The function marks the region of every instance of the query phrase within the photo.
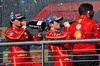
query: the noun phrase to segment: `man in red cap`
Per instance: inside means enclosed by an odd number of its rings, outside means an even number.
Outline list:
[[[32,37],[32,33],[31,35],[26,29],[27,22],[25,21],[23,21],[21,20],[26,18],[19,13],[11,13],[10,18],[10,22],[12,27],[10,28],[5,31],[5,41],[10,42],[26,41],[37,41],[42,39],[43,37],[42,38],[41,34],[38,34],[37,38],[36,39],[33,35]],[[25,46],[19,45],[21,46],[10,46],[11,53],[12,65],[13,66],[43,66],[39,63],[37,63],[31,60],[29,50],[30,52],[30,46],[29,45]]]
[[[61,25],[60,20],[64,19],[62,18],[64,17],[58,17],[54,15],[49,16],[46,20],[46,27],[47,25],[50,30],[47,32],[46,36],[46,40],[62,40],[66,39],[67,31],[68,27],[70,26],[68,22],[65,22],[64,24],[65,28],[63,33],[59,33],[58,30],[61,28],[60,23]],[[52,44],[48,44],[49,49],[50,49],[53,56],[54,56],[55,62],[54,66],[72,66],[71,56],[70,55],[63,47],[64,44],[54,44],[56,45]]]

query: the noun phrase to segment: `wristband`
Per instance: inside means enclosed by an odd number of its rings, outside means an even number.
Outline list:
[[[26,26],[23,26],[21,27],[26,29]]]
[[[70,24],[66,24],[68,25],[65,25],[65,27],[68,26],[66,27],[70,27]]]

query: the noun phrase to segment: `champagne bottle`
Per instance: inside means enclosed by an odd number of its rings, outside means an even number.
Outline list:
[[[74,21],[69,21],[69,23],[70,25],[76,21],[77,20],[72,20]],[[61,24],[60,26],[63,27],[65,26]]]
[[[45,22],[41,21],[31,21],[27,23],[27,26],[33,29],[40,29],[45,30],[46,25]]]

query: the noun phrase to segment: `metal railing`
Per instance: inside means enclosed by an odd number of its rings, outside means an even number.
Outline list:
[[[2,42],[0,43],[0,47],[11,46],[25,45],[36,45],[34,44],[38,45],[42,45],[42,66],[44,66],[44,45],[47,44],[59,44],[72,43],[89,43],[96,42],[100,42],[100,39],[77,39],[73,40],[56,40],[55,42],[55,40],[41,41],[33,41],[19,42]]]

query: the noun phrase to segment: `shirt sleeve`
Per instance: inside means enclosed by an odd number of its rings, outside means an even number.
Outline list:
[[[100,31],[99,24],[100,23],[96,22],[93,27],[94,31],[94,34],[95,38],[100,38],[100,32],[99,34]],[[100,42],[96,43],[100,46]]]
[[[69,40],[71,39],[71,28],[69,27],[66,38],[64,39]],[[66,43],[68,44],[64,44],[64,48],[67,49],[72,50],[73,46],[73,44],[72,44]]]
[[[7,30],[5,32],[5,36],[9,38],[10,39],[20,39],[23,34],[24,34],[25,30],[24,28],[20,28],[20,30],[19,31]]]
[[[65,26],[63,33],[60,33],[50,32],[46,34],[46,40],[59,40],[67,38],[66,37],[68,28],[66,27]]]

